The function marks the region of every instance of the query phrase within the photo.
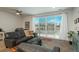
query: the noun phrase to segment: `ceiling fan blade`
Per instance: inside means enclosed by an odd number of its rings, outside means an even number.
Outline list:
[[[18,15],[22,15],[22,11],[18,10],[16,10],[16,14]]]

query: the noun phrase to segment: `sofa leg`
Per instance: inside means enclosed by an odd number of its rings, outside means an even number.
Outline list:
[[[40,40],[38,44],[38,45],[42,46],[42,41]]]

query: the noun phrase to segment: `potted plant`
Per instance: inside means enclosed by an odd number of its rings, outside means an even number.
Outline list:
[[[70,31],[68,32],[69,44],[72,45],[72,40],[75,34],[75,32],[74,31]]]

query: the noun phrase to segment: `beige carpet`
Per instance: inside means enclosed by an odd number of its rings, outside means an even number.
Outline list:
[[[50,39],[44,38],[46,39],[42,39],[42,46],[43,46],[47,48],[51,49],[56,46],[56,47],[60,47],[60,51],[63,52],[73,52],[72,45],[69,45],[69,42],[67,41],[55,39]],[[13,52],[9,49],[7,48],[1,51],[0,52]]]
[[[43,46],[48,48],[51,49],[56,46],[56,47],[60,47],[60,51],[63,52],[73,52],[72,45],[70,45],[68,41],[55,39],[44,39],[43,41],[42,39],[43,45]]]

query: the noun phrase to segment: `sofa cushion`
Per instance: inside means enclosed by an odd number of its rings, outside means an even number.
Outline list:
[[[16,34],[16,32],[7,32],[9,33],[5,33],[5,39],[17,39],[18,37]]]
[[[32,44],[22,43],[17,46],[17,50],[19,50],[25,52],[59,52],[60,50],[59,49],[61,48],[55,48],[56,50],[46,48],[42,46]]]
[[[18,36],[18,38],[26,37],[25,36],[24,29],[22,28],[16,28],[15,31]]]

